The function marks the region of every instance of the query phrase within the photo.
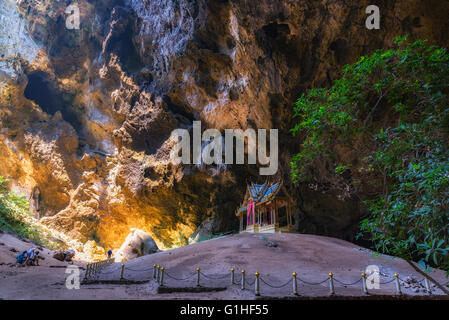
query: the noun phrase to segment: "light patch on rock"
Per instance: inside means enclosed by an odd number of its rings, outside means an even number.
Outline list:
[[[2,0],[0,3],[0,56],[3,60],[0,66],[0,70],[13,77],[14,75],[14,70],[10,64],[5,63],[3,59],[20,57],[29,61],[33,61],[38,53],[39,49],[38,45],[31,38],[27,30],[28,26],[25,20],[20,15],[16,8],[16,2],[13,0]]]
[[[185,50],[188,42],[193,39],[195,29],[206,20],[206,12],[203,1],[171,0],[128,0],[130,5],[142,20],[142,25],[139,33],[141,56],[153,57],[153,67],[162,71],[167,72],[172,59],[179,53]]]
[[[117,262],[130,260],[141,256],[151,254],[156,252],[159,250],[155,242],[149,233],[138,229],[132,228],[131,231],[126,238],[124,242],[116,254],[115,260]]]

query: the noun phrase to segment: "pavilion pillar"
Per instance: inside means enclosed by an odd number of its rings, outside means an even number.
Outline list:
[[[274,221],[276,224],[279,223],[278,208],[278,204],[277,200],[274,200]]]
[[[255,225],[255,209],[256,205],[254,202],[252,213],[252,221],[253,219],[252,224]]]
[[[268,205],[269,219],[269,224],[272,224],[272,208],[271,204]]]
[[[257,223],[259,226],[260,222],[260,205],[257,210]]]

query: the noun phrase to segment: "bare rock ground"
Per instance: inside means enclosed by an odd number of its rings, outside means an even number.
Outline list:
[[[241,270],[245,268],[248,284],[254,283],[254,274],[257,269],[264,281],[260,283],[261,297],[292,297],[292,282],[281,288],[272,288],[267,283],[275,287],[287,283],[295,270],[299,278],[309,283],[317,283],[327,279],[329,271],[334,273],[336,295],[344,297],[359,297],[363,295],[360,282],[354,285],[343,285],[355,282],[368,265],[375,265],[379,267],[381,275],[381,283],[389,282],[396,272],[400,275],[402,292],[406,295],[426,297],[422,275],[418,273],[403,259],[377,254],[369,250],[339,239],[305,234],[257,234],[243,233],[223,237],[149,255],[125,262],[124,279],[132,281],[151,280],[143,284],[133,284],[129,282],[122,284],[82,284],[79,290],[70,290],[65,287],[66,278],[65,267],[70,263],[57,261],[51,257],[51,252],[44,248],[43,253],[46,258],[39,267],[16,267],[9,265],[15,262],[16,253],[9,251],[12,247],[18,251],[27,249],[32,245],[6,234],[0,235],[0,272],[0,299],[254,299],[254,285],[247,285],[245,290],[241,290],[239,285],[230,285],[230,269],[234,266],[236,283],[240,278]],[[154,263],[165,267],[165,287],[195,288],[196,284],[196,268],[201,267],[201,286],[206,287],[226,287],[225,291],[211,292],[183,292],[157,294],[157,283],[152,279]],[[324,297],[329,295],[328,281],[318,285],[313,285],[298,281],[299,294],[304,297]],[[121,263],[116,263],[109,266],[93,277],[92,280],[120,280]],[[371,295],[395,295],[396,291],[394,281],[369,291]],[[442,284],[447,283],[444,271],[433,269],[431,276]],[[433,295],[443,295],[442,291],[432,285]],[[73,262],[83,268],[83,262]],[[174,279],[190,278],[184,281]],[[80,270],[83,278],[85,270]]]

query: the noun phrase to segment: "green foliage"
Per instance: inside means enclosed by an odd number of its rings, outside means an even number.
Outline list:
[[[297,100],[294,110],[298,122],[292,130],[292,134],[300,136],[302,151],[295,155],[291,163],[292,179],[297,182],[305,182],[311,180],[310,169],[317,159],[336,159],[332,146],[342,145],[351,149],[357,141],[369,141],[369,147],[365,154],[361,154],[365,165],[377,181],[371,181],[367,178],[361,183],[378,185],[378,192],[366,202],[370,216],[361,222],[362,234],[370,234],[378,250],[407,258],[415,258],[449,270],[449,150],[448,146],[449,120],[449,55],[445,49],[427,45],[425,41],[407,42],[405,37],[395,39],[395,48],[388,50],[379,50],[355,63],[345,67],[341,79],[337,80],[330,89],[312,89]],[[349,168],[344,165],[335,166],[335,173],[339,174]]]
[[[25,197],[16,194],[8,189],[7,184],[7,180],[0,176],[0,227],[3,231],[4,229],[9,230],[17,229],[25,227],[23,222],[20,217],[20,213],[26,212],[28,208],[28,203]]]
[[[342,166],[337,166],[334,171],[335,171],[336,174],[340,174],[344,172],[349,169],[349,166],[345,165],[340,165]]]
[[[0,176],[0,230],[11,232],[21,237],[29,239],[37,243],[45,245],[51,248],[55,248],[58,246],[48,239],[43,230],[27,221],[27,216],[30,218],[31,214],[29,211],[29,204],[27,200],[23,195],[19,195],[7,188],[7,179]]]
[[[214,239],[217,238],[222,237],[226,235],[232,234],[232,232],[222,232],[218,233],[212,234],[206,236],[200,237],[197,242],[201,242]]]

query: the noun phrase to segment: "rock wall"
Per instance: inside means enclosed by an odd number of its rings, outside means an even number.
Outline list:
[[[233,212],[242,198],[246,180],[258,180],[256,166],[230,166],[223,168],[171,165],[168,154],[174,143],[169,137],[174,128],[190,128],[193,119],[201,119],[204,128],[279,128],[280,168],[278,174],[284,178],[296,203],[295,213],[298,230],[351,238],[361,213],[360,197],[342,198],[334,183],[326,190],[309,186],[290,186],[288,174],[288,164],[299,143],[290,136],[292,105],[297,97],[310,87],[330,85],[343,66],[376,49],[390,46],[394,37],[408,33],[414,38],[425,38],[438,45],[447,46],[449,39],[449,2],[436,0],[402,1],[389,0],[375,1],[381,10],[381,30],[365,29],[365,8],[372,3],[364,0],[351,4],[343,0],[300,1],[278,0],[194,0],[122,0],[78,1],[81,17],[79,31],[65,28],[66,3],[62,1],[35,0],[6,1],[0,4],[2,15],[0,38],[0,174],[10,178],[13,187],[30,195],[36,215],[46,224],[83,241],[94,240],[105,246],[119,247],[133,227],[150,233],[162,248],[184,243],[206,217],[215,216],[218,232],[238,227]],[[324,178],[328,170],[324,164],[317,169]]]

